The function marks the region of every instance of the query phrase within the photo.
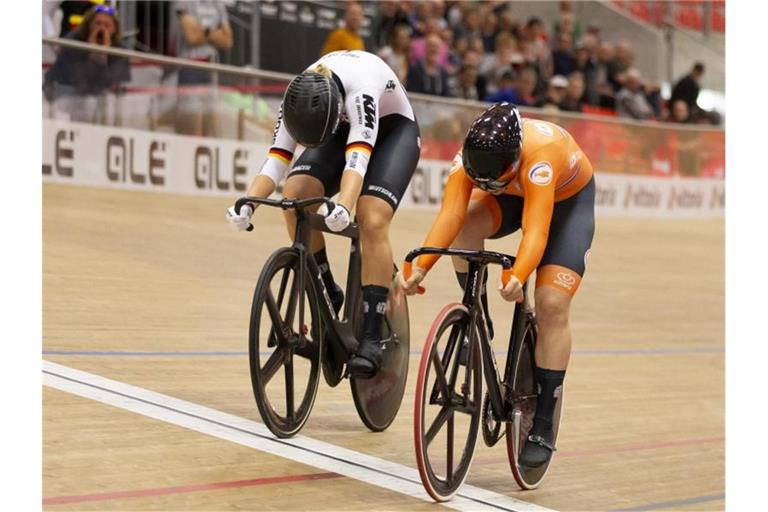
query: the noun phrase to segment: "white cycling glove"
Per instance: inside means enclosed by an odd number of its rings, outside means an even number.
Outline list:
[[[247,230],[250,225],[250,219],[254,209],[249,205],[245,205],[241,208],[239,216],[235,211],[235,207],[231,206],[227,211],[227,219],[232,226],[239,231]]]
[[[328,212],[325,204],[323,204],[317,212],[325,216],[325,223],[330,230],[334,232],[340,232],[350,225],[350,213],[345,207],[340,204],[336,204],[334,208],[330,213]]]

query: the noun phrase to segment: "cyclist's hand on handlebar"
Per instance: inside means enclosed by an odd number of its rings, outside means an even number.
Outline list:
[[[324,216],[326,225],[331,231],[336,232],[342,231],[350,225],[350,214],[347,208],[340,204],[335,204],[335,206],[329,213],[326,205],[324,203],[318,210],[319,214]]]
[[[510,274],[509,279],[505,286],[501,280],[498,287],[498,288],[502,298],[509,302],[522,302],[524,297],[523,292],[523,288],[518,278]]]
[[[423,268],[419,267],[413,267],[411,275],[406,281],[402,275],[401,285],[403,289],[407,295],[413,295],[420,292],[420,288],[419,283],[425,278],[426,272]]]
[[[247,204],[241,208],[240,214],[237,214],[235,210],[235,206],[231,206],[227,211],[227,219],[232,226],[239,231],[247,230],[251,225],[250,218],[253,213],[253,209],[251,205]]]

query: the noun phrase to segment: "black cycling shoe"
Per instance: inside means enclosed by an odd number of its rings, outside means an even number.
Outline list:
[[[529,468],[538,468],[548,463],[556,449],[553,444],[553,440],[554,436],[551,430],[538,432],[537,433],[533,428],[527,439],[519,458],[519,465]]]
[[[382,348],[381,341],[377,339],[363,339],[360,344],[356,353],[350,360],[347,365],[351,377],[354,378],[368,379],[373,377],[379,370],[382,362]]]
[[[330,300],[337,317],[341,309],[344,301],[344,293],[342,289],[339,285],[334,283],[336,287],[332,290],[328,290]]]

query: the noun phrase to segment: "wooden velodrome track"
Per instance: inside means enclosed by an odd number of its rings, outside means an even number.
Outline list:
[[[346,469],[352,452],[339,451],[341,460],[324,459],[307,449],[303,460],[262,449],[278,444],[262,437],[259,446],[248,446],[249,429],[239,430],[240,443],[209,431],[221,426],[185,427],[165,417],[174,414],[170,406],[154,416],[135,408],[151,406],[131,398],[144,391],[131,388],[121,394],[99,391],[96,375],[252,421],[260,420],[250,389],[246,341],[251,294],[262,264],[274,248],[288,241],[278,210],[259,209],[255,233],[236,233],[227,226],[223,214],[230,200],[48,185],[44,185],[43,345],[45,365],[71,376],[58,382],[111,396],[109,400],[86,398],[44,379],[43,505],[46,510],[340,510],[434,510],[443,506],[432,504],[418,484],[358,468]],[[520,493],[511,475],[503,442],[490,450],[480,442],[467,484],[477,489],[557,510],[614,510],[621,509],[720,510],[724,508],[724,221],[599,220],[587,275],[573,307],[574,353],[567,378],[565,407],[558,454],[541,489]],[[393,469],[413,478],[415,465],[412,436],[413,392],[419,351],[433,317],[444,303],[459,297],[448,259],[439,263],[426,282],[427,294],[410,300],[412,352],[408,385],[399,417],[386,433],[370,434],[357,417],[346,381],[331,390],[322,380],[312,416],[301,435],[396,465]],[[391,236],[397,261],[420,243],[433,218],[433,212],[399,211]],[[328,247],[338,280],[345,276],[347,244],[333,240]],[[491,309],[501,334],[508,328],[502,301],[492,293]],[[491,248],[513,253],[517,238],[489,244]],[[502,500],[496,509],[534,509],[529,504]],[[77,384],[71,369],[88,372],[91,384]],[[496,349],[503,352],[507,335],[497,335]],[[483,503],[462,500],[465,509],[480,509]]]

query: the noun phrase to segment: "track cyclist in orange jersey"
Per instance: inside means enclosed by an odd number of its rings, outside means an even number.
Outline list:
[[[351,223],[351,213],[355,208],[359,226],[362,257],[363,335],[355,356],[347,363],[351,376],[361,378],[372,377],[379,369],[382,358],[380,333],[394,266],[389,237],[390,223],[414,172],[420,155],[420,138],[418,125],[403,86],[389,66],[376,55],[362,51],[337,51],[325,55],[290,82],[283,98],[271,147],[259,175],[253,181],[246,195],[264,198],[272,194],[290,166],[283,190],[284,198],[301,199],[339,194],[333,209],[323,212],[328,230],[341,232]],[[322,232],[312,231],[310,248],[322,272],[321,276],[337,314],[344,299],[342,290],[335,282],[329,266]],[[229,222],[240,231],[248,228],[253,208],[247,204],[238,214],[231,206],[227,215]],[[294,236],[296,220],[294,210],[287,210],[285,214],[290,236]],[[291,167],[297,143],[306,148]]]
[[[469,128],[461,151],[456,156],[445,189],[440,212],[422,246],[483,249],[485,238],[499,239],[522,228],[522,237],[511,273],[507,286],[498,285],[500,294],[507,301],[522,301],[522,285],[536,269],[535,303],[539,330],[535,356],[538,394],[534,423],[519,462],[526,467],[538,467],[549,461],[554,450],[552,424],[554,410],[561,392],[571,349],[569,318],[570,304],[585,271],[586,259],[594,234],[594,209],[595,187],[591,164],[569,133],[553,123],[521,118],[515,106],[503,102],[487,109]],[[403,285],[407,294],[413,294],[439,256],[423,255],[414,264],[412,276]],[[464,259],[453,258],[458,281],[464,288],[467,278],[467,265]],[[480,297],[487,312],[487,297],[485,293]]]

